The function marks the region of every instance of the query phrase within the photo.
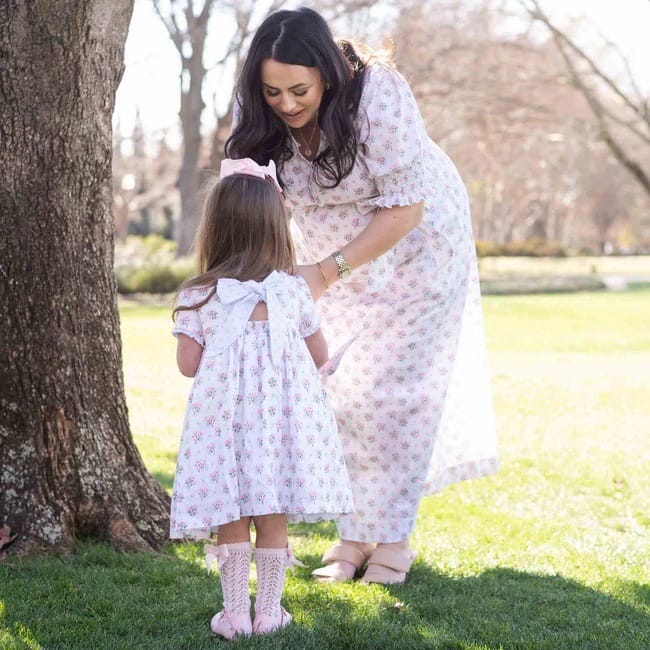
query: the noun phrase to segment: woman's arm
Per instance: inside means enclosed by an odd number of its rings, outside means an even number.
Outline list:
[[[180,371],[185,377],[194,377],[200,363],[203,351],[201,345],[189,337],[183,334],[179,334],[177,340],[177,364]]]
[[[346,245],[340,249],[345,259],[353,270],[373,260],[390,249],[396,244],[420,223],[424,214],[424,200],[409,206],[398,206],[380,209],[365,228],[352,240]],[[297,268],[297,273],[307,281],[315,301],[333,284],[339,279],[337,265],[333,257],[329,256],[317,264],[305,265]]]

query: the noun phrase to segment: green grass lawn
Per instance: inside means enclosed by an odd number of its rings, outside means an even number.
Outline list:
[[[393,649],[422,648],[557,648],[648,649],[650,643],[650,290],[529,296],[487,296],[485,308],[501,459],[501,472],[489,478],[459,484],[423,501],[412,543],[419,556],[404,586],[317,585],[309,575],[336,534],[332,524],[292,526],[290,539],[297,556],[308,566],[294,571],[287,583],[284,601],[296,623],[275,635],[232,643],[235,648]],[[0,564],[0,648],[189,650],[227,646],[209,633],[208,622],[220,603],[218,577],[205,574],[198,544],[170,544],[162,555],[118,554],[103,545],[81,542],[75,558],[8,559]],[[132,428],[147,465],[165,487],[170,488],[184,404],[191,383],[176,372],[168,309],[127,304],[122,306],[125,376]]]

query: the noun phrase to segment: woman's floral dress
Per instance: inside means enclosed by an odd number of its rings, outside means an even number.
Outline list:
[[[394,542],[406,539],[412,531],[420,498],[454,482],[496,472],[496,444],[488,376],[477,264],[466,189],[450,158],[429,139],[410,88],[400,74],[384,65],[369,68],[356,123],[365,150],[360,150],[353,172],[336,188],[325,189],[316,184],[315,167],[299,153],[294,140],[294,156],[281,167],[301,261],[309,264],[344,246],[362,231],[378,208],[425,203],[424,220],[391,250],[332,286],[319,303],[323,319],[323,331],[332,350],[357,336],[327,387],[336,412],[355,502],[355,511],[336,520],[341,538],[371,542]]]

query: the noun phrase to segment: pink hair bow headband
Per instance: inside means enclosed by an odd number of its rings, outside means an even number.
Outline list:
[[[267,166],[263,166],[258,164],[250,158],[242,159],[226,159],[222,160],[220,170],[220,180],[232,175],[237,174],[244,174],[264,179],[269,176],[274,182],[281,194],[282,190],[277,179],[276,168],[274,161],[270,160]]]

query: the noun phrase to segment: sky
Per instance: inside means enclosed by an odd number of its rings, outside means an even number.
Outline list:
[[[180,65],[179,56],[169,37],[165,27],[154,12],[152,0],[136,0],[125,50],[125,72],[117,94],[114,121],[125,135],[131,132],[138,110],[146,132],[153,136],[164,132],[168,134],[170,144],[176,143],[178,136],[178,114],[180,102]],[[570,21],[572,17],[587,16],[596,29],[620,48],[630,60],[636,77],[645,89],[650,90],[650,2],[646,0],[541,0],[542,6],[560,23]],[[217,96],[220,85],[230,85],[230,80],[219,77],[215,71],[210,71],[206,80],[204,95],[207,107],[204,112],[203,127],[209,129],[214,123],[212,96]],[[210,39],[204,62],[208,69],[219,56],[218,45],[223,39]]]

